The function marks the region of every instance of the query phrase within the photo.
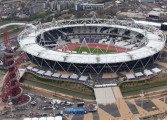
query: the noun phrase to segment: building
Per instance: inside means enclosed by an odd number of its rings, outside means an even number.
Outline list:
[[[44,11],[44,3],[38,3],[31,5],[29,8],[29,13],[32,14],[36,14],[41,12]]]
[[[85,10],[92,11],[104,9],[104,4],[93,4],[85,3],[79,4],[81,3],[76,3],[75,6],[75,10],[78,10],[76,11],[81,10]]]
[[[163,30],[167,31],[167,22],[165,22],[161,24],[161,30]]]
[[[60,11],[65,10],[69,8],[73,5],[73,1],[63,0],[59,1],[61,0],[55,0],[48,3],[47,1],[47,4],[49,4],[48,8],[49,7],[51,11],[56,11],[54,10]]]
[[[150,11],[147,15],[146,19],[149,20],[158,21],[160,18],[160,12],[154,11]]]

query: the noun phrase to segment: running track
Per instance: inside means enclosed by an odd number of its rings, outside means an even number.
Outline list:
[[[66,51],[76,51],[74,50],[80,47],[80,46],[85,47],[89,46],[87,47],[92,48],[97,48],[97,47],[101,49],[107,49],[108,46],[108,50],[112,50],[118,52],[122,52],[129,51],[129,49],[124,48],[116,46],[110,46],[102,44],[93,43],[92,45],[92,43],[90,44],[85,45],[77,44],[71,44],[73,43],[69,44],[68,45],[64,47],[60,47],[55,50],[59,49],[63,49],[61,50],[65,52]]]

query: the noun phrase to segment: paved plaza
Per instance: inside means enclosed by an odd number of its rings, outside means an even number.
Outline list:
[[[113,91],[111,87],[107,87],[105,88],[94,88],[95,96],[96,96],[96,100],[98,104],[108,104],[115,103],[115,97]]]

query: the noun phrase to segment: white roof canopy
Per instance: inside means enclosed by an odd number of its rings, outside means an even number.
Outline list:
[[[161,72],[162,70],[158,68],[154,68],[153,67],[152,72],[157,73]]]
[[[130,79],[128,80],[133,79],[135,78],[134,74],[126,74],[127,79]]]
[[[61,76],[60,75],[59,73],[54,73],[52,76],[57,78]]]
[[[44,70],[40,70],[36,73],[43,75],[45,72]]]
[[[88,76],[81,76],[79,79],[79,81],[87,81],[88,80]]]
[[[0,61],[0,65],[3,65],[3,63],[4,62]]]
[[[49,76],[51,76],[53,73],[51,71],[47,71],[44,75]]]
[[[33,67],[29,66],[25,69],[31,70]]]
[[[77,74],[73,74],[69,77],[72,79],[78,79],[79,76]]]
[[[35,68],[33,68],[32,71],[35,72],[39,71],[39,69]]]
[[[153,73],[149,70],[145,69],[144,72],[145,75],[148,76],[153,75]]]
[[[144,75],[142,72],[139,72],[135,73],[136,78],[137,77],[140,77]]]
[[[62,74],[61,77],[62,78],[66,79],[69,78],[69,75],[65,74]]]

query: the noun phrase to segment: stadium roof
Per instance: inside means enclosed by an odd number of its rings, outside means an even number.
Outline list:
[[[146,36],[148,40],[148,43],[144,46],[140,48],[126,52],[111,54],[102,54],[98,55],[94,54],[82,54],[68,53],[57,51],[51,50],[38,45],[36,42],[36,38],[37,36],[45,31],[51,30],[64,27],[81,26],[103,26],[119,28],[125,29],[127,30],[128,29],[132,31],[135,31],[144,35],[145,34],[145,30],[141,29],[118,25],[113,25],[105,23],[101,24],[76,24],[59,26],[46,28],[46,29],[39,30],[30,34],[26,37],[19,37],[21,38],[19,42],[22,49],[29,54],[36,56],[40,58],[46,59],[54,61],[64,62],[71,63],[92,64],[96,64],[111,63],[117,63],[126,62],[134,60],[136,60],[144,58],[149,57],[157,53],[163,49],[165,44],[166,37],[161,31],[157,31],[157,33],[147,32]],[[165,36],[159,36],[159,32],[160,34]],[[97,59],[98,56],[98,61]]]

